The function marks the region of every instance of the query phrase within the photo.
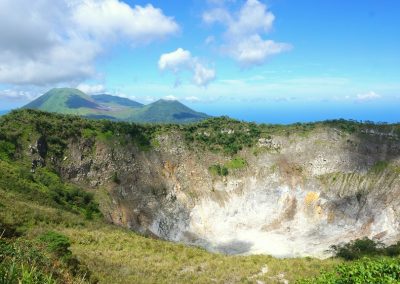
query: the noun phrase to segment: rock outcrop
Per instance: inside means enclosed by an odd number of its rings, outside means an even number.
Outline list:
[[[230,157],[207,151],[189,149],[178,132],[158,135],[156,146],[144,152],[135,146],[83,138],[71,142],[60,166],[60,172],[65,179],[91,187],[99,199],[104,215],[112,222],[139,232],[170,240],[203,246],[212,251],[236,254],[263,253],[281,257],[308,256],[326,257],[330,245],[366,236],[390,243],[399,240],[400,224],[400,139],[395,135],[382,135],[373,131],[357,134],[350,134],[329,127],[312,131],[309,135],[276,135],[270,138],[260,140],[256,146],[242,150],[238,155],[247,160],[247,166],[241,169],[231,170],[227,177],[213,176],[208,170],[212,164],[229,162]]]

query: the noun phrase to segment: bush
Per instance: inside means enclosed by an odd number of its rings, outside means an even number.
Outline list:
[[[61,234],[51,231],[39,236],[39,240],[45,244],[49,251],[59,257],[63,257],[68,256],[72,254],[69,248],[71,244],[69,238]]]
[[[315,278],[301,280],[296,283],[300,284],[345,284],[384,283],[400,283],[400,261],[398,258],[394,259],[390,258],[384,258],[374,259],[364,258],[353,262],[349,262],[338,265],[332,272],[324,272],[319,276]]]
[[[224,166],[217,164],[218,165],[213,165],[209,167],[209,170],[212,175],[217,176],[227,176],[229,173],[228,168]]]
[[[400,255],[400,241],[396,244],[386,247],[383,243],[372,240],[367,238],[357,239],[345,244],[333,245],[330,247],[331,251],[336,255],[334,256],[340,257],[346,260],[353,260],[368,256],[395,256]]]
[[[4,240],[0,239],[0,283],[8,283],[12,284],[17,283],[46,283],[56,283],[51,272],[48,271],[51,266],[48,258],[36,248],[32,242],[15,240]]]
[[[232,160],[225,164],[226,167],[230,169],[241,169],[247,166],[247,161],[240,157],[236,157],[232,159]]]
[[[15,145],[9,142],[5,141],[0,141],[0,160],[9,161],[13,156],[15,152]]]

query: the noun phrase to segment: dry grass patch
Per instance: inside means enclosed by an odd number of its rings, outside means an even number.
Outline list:
[[[289,259],[278,259],[263,255],[245,256],[228,256],[220,254],[213,254],[199,248],[143,237],[129,231],[111,226],[101,226],[103,227],[78,229],[74,228],[59,228],[64,234],[68,235],[73,242],[72,249],[73,253],[79,257],[99,279],[101,283],[255,283],[259,280],[269,283],[279,283],[281,275],[292,283],[297,279],[317,275],[322,269],[329,269],[339,261],[337,260],[321,260],[309,258]],[[268,272],[264,274],[260,273],[264,266],[268,266]]]

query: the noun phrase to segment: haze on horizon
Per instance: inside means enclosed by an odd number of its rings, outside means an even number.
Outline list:
[[[19,107],[54,87],[75,87],[89,94],[107,93],[126,97],[146,104],[160,98],[177,99],[194,109],[213,115],[225,115],[249,121],[283,123],[341,118],[393,122],[400,121],[398,110],[400,99],[400,34],[399,1],[389,0],[344,1],[232,0],[123,1],[119,0],[41,0],[26,4],[25,0],[2,0],[0,4],[0,110]]]

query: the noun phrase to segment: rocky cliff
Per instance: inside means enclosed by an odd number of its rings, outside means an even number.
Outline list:
[[[150,236],[202,246],[211,251],[238,254],[264,253],[280,257],[309,256],[326,257],[330,245],[366,236],[389,244],[400,239],[400,125],[384,125],[339,121],[284,126],[247,124],[222,117],[191,125],[142,125],[96,121],[29,110],[21,110],[0,118],[0,154],[5,151],[10,158],[31,173],[29,178],[34,179],[38,168],[60,175],[64,181],[74,183],[94,193],[104,215],[110,222]]]

